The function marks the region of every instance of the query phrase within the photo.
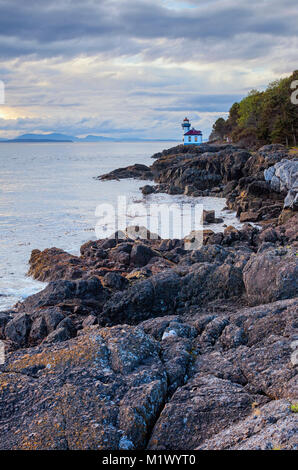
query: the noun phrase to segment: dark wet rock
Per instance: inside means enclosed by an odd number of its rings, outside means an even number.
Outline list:
[[[248,300],[251,305],[261,304],[283,299],[292,298],[298,295],[298,286],[297,282],[298,272],[298,259],[293,251],[284,249],[278,250],[271,250],[252,256],[250,260],[245,267],[243,273],[243,277]]]
[[[134,266],[141,267],[147,265],[148,263],[152,258],[157,256],[157,253],[155,252],[149,247],[145,245],[141,244],[135,244],[132,249],[130,257],[130,261]]]
[[[148,279],[138,282],[128,289],[123,293],[117,293],[113,295],[109,301],[105,304],[104,309],[100,317],[101,324],[113,325],[126,322],[130,324],[135,324],[148,318],[156,316],[168,315],[174,312],[177,297],[180,287],[180,277],[171,270],[167,270]]]
[[[22,313],[15,315],[13,319],[8,322],[5,327],[5,338],[10,340],[19,347],[22,347],[26,345],[30,331],[32,321],[30,317],[27,313]]]
[[[149,195],[155,192],[155,187],[150,185],[146,185],[140,188],[143,195]]]
[[[191,272],[182,278],[181,283],[181,291],[179,297],[180,302],[186,307],[189,305],[200,305],[205,302],[220,298],[227,298],[241,295],[244,289],[241,269],[237,268],[232,265],[226,264],[219,265],[207,263],[201,263],[191,266]]]
[[[238,230],[233,226],[229,226],[224,229],[222,244],[225,245],[232,245],[234,241],[239,241],[241,237],[241,234],[239,230]]]
[[[265,228],[263,231],[262,230],[258,237],[258,243],[262,243],[267,242],[274,244],[278,239],[278,234],[276,230],[272,227],[267,227],[269,228]]]
[[[200,346],[208,349],[210,346],[214,346],[216,342],[221,335],[224,330],[229,324],[229,320],[226,318],[215,318],[210,321],[206,326],[200,337]]]
[[[63,342],[68,340],[72,337],[69,330],[66,328],[61,327],[57,327],[57,329],[52,332],[45,338],[44,343],[48,344],[50,343],[54,343]]]
[[[240,215],[240,221],[241,223],[250,222],[257,222],[260,218],[259,213],[257,212],[247,211],[249,212],[242,212]]]
[[[128,236],[134,240],[147,240],[151,241],[160,240],[160,236],[158,234],[151,232],[145,227],[136,225],[137,226],[131,226],[127,227],[126,232]]]
[[[223,263],[229,255],[229,251],[220,245],[212,244],[214,245],[207,245],[197,250],[192,251],[190,254],[183,258],[180,264],[184,264],[189,261],[191,264],[198,263],[215,263],[213,262]]]
[[[74,324],[71,320],[72,319],[65,317],[56,327],[56,328],[47,335],[44,341],[44,343],[55,343],[59,342],[66,341],[76,336],[77,332],[77,330]]]
[[[42,315],[45,320],[48,332],[50,332],[54,331],[57,326],[65,317],[63,313],[57,308],[53,307],[55,308],[49,308],[45,310],[42,311]]]
[[[99,176],[98,179],[103,180],[112,180],[116,179],[117,180],[131,178],[140,179],[142,180],[153,179],[153,175],[149,167],[145,165],[141,164],[134,164],[136,165],[129,166],[125,168],[116,169],[109,173],[104,175]]]
[[[203,213],[203,219],[204,223],[215,223],[215,212],[214,210],[210,210],[208,211],[204,210]]]
[[[117,290],[123,290],[128,287],[129,283],[126,278],[119,274],[114,272],[110,272],[106,273],[103,279],[103,285],[106,287]]]
[[[77,332],[77,331],[74,324],[70,318],[66,317],[57,325],[57,329],[63,328],[64,329],[68,332],[69,336],[69,338],[75,337]]]
[[[132,244],[128,243],[121,243],[116,246],[110,250],[109,255],[109,259],[115,262],[117,267],[117,265],[129,266],[130,262],[130,255],[132,248]]]
[[[43,315],[41,315],[34,320],[32,326],[30,330],[29,340],[29,344],[32,345],[36,345],[42,342],[45,337],[46,337],[48,333],[48,329],[47,324]]]
[[[152,179],[159,184],[155,187],[154,192],[167,192],[170,194],[176,194],[201,195],[203,190],[209,190],[216,195],[222,191],[222,186],[230,181],[237,180],[244,176],[244,166],[250,156],[248,152],[231,145],[215,146],[204,144],[200,146],[178,146],[158,154],[154,156],[155,161],[150,168],[141,165],[137,165],[112,171],[111,173],[98,177],[101,179],[118,179],[131,177],[145,179]],[[143,194],[150,194],[154,190],[150,187],[145,186],[143,190]]]
[[[225,325],[225,327],[222,332],[220,340],[222,345],[224,349],[230,349],[239,347],[239,346],[247,344],[248,340],[247,335],[243,327],[242,326],[238,326],[234,324],[231,325],[227,324],[229,325]]]
[[[8,322],[12,319],[12,315],[8,313],[2,312],[0,312],[0,339],[4,339],[5,335],[5,328]]]

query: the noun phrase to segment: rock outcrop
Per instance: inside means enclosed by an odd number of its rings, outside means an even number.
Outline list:
[[[244,282],[249,303],[253,305],[267,303],[278,300],[292,298],[298,296],[298,266],[296,250],[281,249],[279,250],[268,250],[262,253],[259,253],[252,257],[244,268],[243,275]]]
[[[242,222],[258,222],[272,220],[277,221],[284,208],[288,208],[293,211],[297,210],[297,160],[289,152],[287,148],[279,144],[267,145],[253,153],[232,145],[217,145],[204,144],[200,146],[185,146],[181,145],[161,152],[153,156],[155,160],[153,164],[140,172],[139,166],[116,170],[107,175],[103,175],[100,179],[115,179],[131,177],[142,179],[154,179],[156,186],[147,185],[140,189],[145,196],[153,193],[164,192],[171,194],[183,194],[196,197],[207,196],[226,197],[228,208],[236,211]]]
[[[147,320],[137,326],[120,325],[102,328],[98,326],[85,328],[75,339],[23,349],[7,354],[6,361],[0,368],[0,449],[31,450],[84,449],[105,450],[164,449],[184,450],[198,448],[295,448],[293,436],[294,419],[291,407],[297,394],[294,356],[297,300],[286,300],[265,306],[241,309],[230,313],[197,314],[184,319],[180,316],[166,316]]]
[[[228,225],[221,234],[205,229],[201,232],[203,245],[188,250],[194,232],[184,239],[163,239],[142,227],[131,227],[108,238],[84,243],[77,257],[57,248],[33,250],[29,264],[29,275],[48,284],[42,291],[18,303],[9,311],[0,313],[0,338],[5,347],[5,363],[0,366],[0,449],[52,450],[63,449],[125,450],[262,449],[296,449],[294,421],[298,398],[297,381],[298,349],[297,328],[298,294],[298,215],[296,211],[297,161],[280,145],[266,146],[253,154],[231,145],[215,146],[205,144],[199,147],[179,146],[156,155],[150,168],[139,165],[114,171],[102,179],[131,177],[156,180],[156,185],[143,187],[143,195],[159,191],[196,196],[214,195],[227,198],[227,207],[236,211],[244,225],[239,229]],[[216,223],[215,212],[205,211],[204,223]]]
[[[295,159],[291,160],[284,159],[268,169],[264,171],[265,180],[269,182],[272,190],[276,192],[286,194],[284,205],[285,208],[289,208],[294,210],[298,210],[298,160]]]

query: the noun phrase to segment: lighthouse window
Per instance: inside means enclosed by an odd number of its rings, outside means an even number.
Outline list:
[[[196,138],[195,136],[195,142],[199,141],[198,140],[197,136]]]
[[[191,136],[189,136],[188,139],[189,142],[191,142]]]

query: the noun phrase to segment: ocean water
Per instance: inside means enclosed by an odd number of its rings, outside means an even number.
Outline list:
[[[128,208],[119,222],[118,228],[123,228],[128,224],[142,224],[146,209],[148,222],[156,216],[151,210],[151,205],[176,203],[189,205],[193,204],[194,199],[184,196],[171,196],[164,194],[151,195],[145,198],[138,189],[147,182],[134,180],[110,181],[99,181],[93,178],[117,168],[137,163],[148,165],[152,163],[151,155],[166,148],[174,146],[173,142],[153,143],[38,143],[0,144],[0,311],[10,308],[18,301],[44,288],[45,284],[33,280],[26,276],[31,251],[36,248],[41,250],[54,246],[79,255],[79,248],[86,241],[109,235],[114,229],[112,213],[119,197],[126,197]],[[225,223],[239,226],[239,222],[233,213],[221,212],[225,205],[225,200],[216,198],[202,198],[199,202],[204,204],[204,209],[216,209],[216,216],[225,216]],[[216,231],[222,230],[222,224],[209,227]]]

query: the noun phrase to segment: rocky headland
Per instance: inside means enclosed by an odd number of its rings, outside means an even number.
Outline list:
[[[31,253],[29,275],[48,284],[44,290],[17,304],[12,310],[0,313],[0,338],[6,346],[6,361],[0,368],[0,449],[167,449],[182,450],[205,449],[296,449],[295,424],[298,398],[297,381],[298,347],[298,211],[298,156],[281,145],[268,145],[253,153],[232,145],[219,146],[204,144],[200,147],[178,146],[155,155],[152,166],[135,165],[101,176],[102,180],[132,178],[155,181],[142,189],[144,196],[157,192],[226,198],[228,209],[236,211],[243,225],[241,229],[230,226],[220,233],[204,230],[202,248],[191,251],[185,249],[184,240],[151,238],[147,228],[130,229],[106,239],[89,242],[82,246],[80,256],[74,256],[56,247]],[[213,214],[205,214],[206,223]]]

